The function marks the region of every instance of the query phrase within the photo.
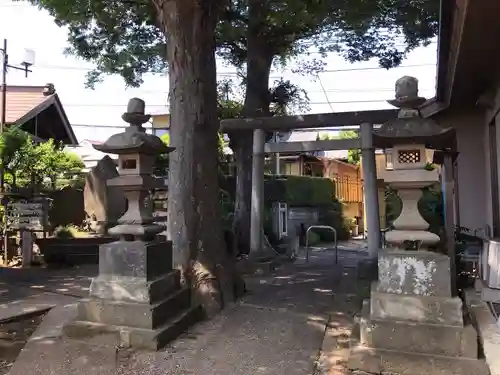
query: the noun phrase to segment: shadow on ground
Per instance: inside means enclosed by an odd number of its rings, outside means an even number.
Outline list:
[[[163,350],[155,353],[134,351],[114,347],[104,336],[84,341],[69,340],[60,336],[62,323],[74,316],[75,304],[59,305],[50,312],[21,353],[9,375],[37,374],[42,375],[91,374],[95,375],[128,374],[155,375],[186,374],[206,375],[269,374],[277,375],[344,374],[329,371],[338,367],[340,372],[345,355],[346,345],[353,314],[359,310],[366,286],[357,282],[357,262],[365,257],[359,252],[340,252],[339,264],[335,264],[335,254],[330,248],[312,249],[309,264],[300,259],[294,264],[287,264],[277,270],[274,275],[265,277],[249,277],[246,282],[250,293],[236,304],[227,308],[216,318],[200,323]],[[56,291],[84,277],[76,272],[73,276],[53,275],[44,290]]]

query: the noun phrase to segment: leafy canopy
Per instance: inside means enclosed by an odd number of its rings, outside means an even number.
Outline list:
[[[357,138],[360,136],[356,130],[341,130],[337,136],[333,137],[327,134],[323,134],[320,138],[322,140],[339,139],[348,139]],[[361,149],[349,149],[348,152],[348,163],[358,165],[361,159]]]
[[[14,127],[10,127],[5,132],[0,135],[0,160],[6,172],[10,175],[11,180],[23,184],[27,184],[33,179],[37,182],[42,182],[46,178],[54,179],[62,177],[66,175],[73,175],[82,171],[84,164],[78,155],[65,150],[63,145],[55,142],[51,139],[46,142],[38,144],[33,141],[28,133],[22,131]]]
[[[388,68],[400,64],[407,53],[422,44],[427,44],[438,31],[439,0],[262,0],[267,16],[260,20],[258,30],[266,53],[278,57],[277,63],[287,63],[291,58],[307,54],[312,48],[321,54],[329,52],[338,52],[350,62],[378,58],[381,67]],[[142,75],[147,72],[165,73],[166,69],[166,41],[163,33],[156,23],[155,11],[151,0],[26,0],[31,3],[45,9],[54,17],[57,24],[68,28],[69,53],[96,64],[96,69],[88,73],[88,83],[90,87],[101,80],[103,74],[120,74],[128,86],[139,86],[142,82]],[[216,31],[218,52],[228,63],[240,67],[244,65],[247,57],[248,9],[248,0],[233,0],[222,15]],[[321,70],[325,65],[319,58],[300,62],[298,70],[308,72]]]

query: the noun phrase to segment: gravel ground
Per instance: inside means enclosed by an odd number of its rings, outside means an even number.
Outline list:
[[[45,314],[36,316],[5,323],[0,323],[0,375],[4,375],[8,373],[12,365],[27,341],[41,322]]]

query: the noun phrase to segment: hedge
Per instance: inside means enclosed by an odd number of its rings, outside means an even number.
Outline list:
[[[419,212],[423,219],[429,223],[429,231],[439,235],[444,227],[444,218],[443,197],[438,184],[429,188],[423,188],[422,198],[419,200],[418,205]],[[389,227],[400,216],[402,208],[402,203],[396,192],[388,187],[386,190],[386,217]]]
[[[265,203],[280,202],[284,202],[291,206],[320,206],[332,204],[335,200],[335,186],[333,181],[327,178],[302,176],[287,176],[265,175],[264,186],[264,195]],[[235,180],[235,176],[227,176],[224,182],[222,180],[222,188],[229,193],[234,200]]]
[[[290,206],[320,206],[332,204],[335,198],[335,186],[333,181],[327,178],[302,176],[280,176],[270,175],[265,177],[265,183],[264,187],[265,193],[265,200],[268,202],[276,202],[278,201],[285,202]]]

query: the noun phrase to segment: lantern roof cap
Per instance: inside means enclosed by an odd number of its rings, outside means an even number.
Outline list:
[[[444,128],[438,125],[432,118],[422,118],[419,108],[426,100],[418,95],[418,81],[415,77],[405,76],[396,81],[395,90],[395,99],[387,101],[388,103],[400,109],[397,118],[386,122],[378,129],[374,130],[374,146],[381,148],[390,148],[396,145],[413,144],[424,144],[427,148],[436,149],[450,148],[455,138],[455,131],[451,128]]]
[[[151,115],[145,114],[145,103],[142,99],[136,98],[131,98],[128,103],[126,112],[122,115],[122,119],[130,125],[124,132],[112,135],[109,139],[102,144],[92,146],[97,150],[102,152],[121,155],[130,154],[140,154],[153,155],[166,154],[172,152],[175,148],[166,146],[160,138],[155,135],[146,133],[142,125],[150,120]]]

